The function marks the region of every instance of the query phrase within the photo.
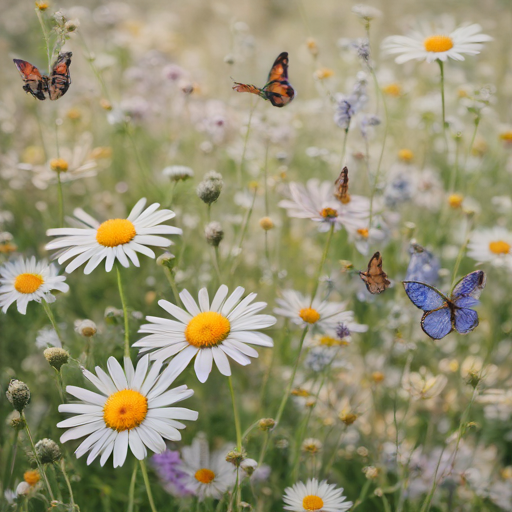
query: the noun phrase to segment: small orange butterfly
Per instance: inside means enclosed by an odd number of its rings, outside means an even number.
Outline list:
[[[348,174],[348,168],[344,167],[341,172],[340,175],[335,182],[335,196],[342,204],[346,204],[350,202],[350,196],[348,192],[348,185],[349,181]]]
[[[48,96],[50,100],[56,100],[63,96],[67,91],[71,83],[69,68],[71,62],[72,52],[66,52],[59,55],[52,68],[50,76],[42,75],[38,68],[26,61],[18,59],[13,60],[24,82],[23,89],[34,97],[42,101]]]
[[[382,270],[382,257],[378,251],[372,257],[370,261],[366,272],[359,272],[360,277],[365,283],[368,290],[371,294],[379,294],[385,291],[391,283],[387,278],[387,274]]]
[[[282,52],[275,61],[271,69],[267,80],[267,84],[261,89],[253,85],[239,83],[235,82],[233,89],[239,92],[247,92],[258,95],[266,100],[270,100],[273,106],[281,108],[291,102],[294,98],[295,92],[288,80],[288,65],[289,61],[287,52]]]

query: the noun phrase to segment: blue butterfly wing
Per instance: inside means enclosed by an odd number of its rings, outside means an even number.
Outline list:
[[[472,331],[478,326],[479,322],[478,315],[476,311],[469,309],[465,308],[455,309],[454,316],[455,318],[454,323],[456,330],[461,334],[466,334]]]
[[[470,273],[461,279],[454,288],[452,294],[452,300],[455,301],[460,297],[471,297],[475,299],[479,298],[481,293],[485,286],[486,282],[486,277],[485,272],[479,270]]]
[[[421,321],[421,326],[424,332],[430,337],[434,339],[442,339],[453,330],[452,321],[452,314],[448,304],[438,309],[425,313]]]
[[[479,300],[476,299],[470,296],[461,296],[453,301],[453,302],[457,307],[462,308],[470,308],[475,306],[479,304]]]
[[[431,286],[424,283],[413,281],[403,281],[404,288],[409,298],[414,305],[426,312],[436,310],[442,307],[448,300],[443,294]]]

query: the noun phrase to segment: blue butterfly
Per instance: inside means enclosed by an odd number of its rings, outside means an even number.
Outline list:
[[[479,303],[478,299],[486,283],[486,274],[480,270],[471,273],[462,278],[455,286],[450,298],[447,297],[435,288],[425,283],[414,281],[403,281],[404,288],[409,298],[415,306],[423,310],[424,314],[421,320],[421,326],[424,332],[433,339],[441,339],[447,335],[455,329],[461,334],[467,334],[476,328],[479,323],[478,314],[470,308],[475,306]]]

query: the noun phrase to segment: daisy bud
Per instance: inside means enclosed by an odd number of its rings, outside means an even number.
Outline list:
[[[12,379],[9,384],[6,394],[8,400],[18,412],[22,412],[23,410],[30,402],[31,397],[29,388],[24,382],[14,379]]]
[[[65,350],[61,348],[57,347],[50,347],[45,349],[43,353],[46,359],[50,365],[58,371],[60,371],[61,367],[68,362],[69,358],[69,353]]]
[[[267,231],[271,230],[274,226],[274,224],[271,218],[269,217],[262,217],[259,222],[260,226],[263,230]]]
[[[188,180],[194,176],[194,173],[192,169],[186,166],[178,165],[172,165],[174,166],[169,166],[163,169],[162,174],[170,179],[170,181],[176,182]]]
[[[201,200],[207,204],[211,204],[217,200],[222,190],[224,182],[223,183],[222,175],[214,171],[210,171],[210,172],[206,174],[203,180],[201,181],[196,190],[197,194]]]
[[[18,484],[16,491],[17,496],[25,496],[29,494],[31,488],[29,484],[27,482],[23,481]]]
[[[224,236],[224,233],[221,226],[219,222],[213,221],[208,224],[205,228],[205,235],[207,243],[214,247],[218,247]]]
[[[83,320],[79,320],[75,321],[75,332],[83,336],[88,338],[94,336],[97,332],[97,326],[92,320],[87,319]]]
[[[373,466],[368,466],[364,468],[363,467],[363,472],[368,480],[373,480],[377,478],[379,473],[379,469]]]
[[[40,475],[38,470],[29,470],[25,472],[23,477],[25,482],[27,482],[30,486],[34,486],[38,483],[40,479]]]
[[[254,473],[258,466],[258,464],[256,460],[249,458],[247,458],[241,462],[240,466],[245,472],[249,477]]]
[[[272,431],[275,427],[277,423],[276,422],[273,418],[261,418],[258,423],[258,427],[263,431]]]
[[[39,459],[42,464],[49,464],[57,462],[61,459],[62,455],[60,448],[57,443],[50,439],[46,438],[37,442],[35,446],[36,453]]]
[[[465,380],[466,383],[471,386],[475,389],[480,381],[481,380],[480,373],[472,369],[468,372],[466,377]]]
[[[49,3],[45,1],[36,1],[35,4],[36,8],[40,11],[43,12],[47,10],[49,6]]]
[[[308,438],[303,441],[301,448],[304,452],[312,454],[316,454],[321,451],[322,447],[322,442],[317,439],[313,438]]]
[[[173,269],[175,265],[175,256],[169,252],[165,252],[157,258],[156,263],[161,266],[166,267],[170,270],[174,270]]]
[[[53,171],[58,172],[65,172],[67,171],[69,166],[67,161],[61,158],[55,158],[57,159],[52,159],[50,162],[50,167]]]
[[[121,318],[123,317],[123,313],[122,309],[118,309],[112,306],[110,306],[106,308],[104,316],[108,320],[114,321],[114,323],[117,318]]]
[[[15,430],[20,431],[24,429],[26,425],[25,419],[21,417],[18,412],[15,411],[9,416],[8,421],[9,426]]]
[[[240,467],[241,463],[245,460],[246,456],[246,452],[242,449],[241,451],[236,450],[232,450],[227,453],[226,457],[226,461],[232,464],[236,467]]]
[[[74,20],[70,20],[65,23],[64,27],[67,32],[73,32],[77,30],[80,24],[79,20],[75,19]]]
[[[100,101],[100,105],[104,110],[111,111],[113,107],[112,108],[112,104],[109,101],[105,99],[101,99]]]
[[[357,420],[358,416],[355,414],[350,412],[342,411],[339,416],[340,420],[347,426],[351,425]]]

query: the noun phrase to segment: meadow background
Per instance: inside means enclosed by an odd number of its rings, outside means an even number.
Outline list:
[[[69,19],[80,21],[64,48],[73,52],[70,90],[58,102],[40,102],[25,94],[12,58],[22,58],[46,70],[45,43],[32,1],[1,3],[0,34],[0,261],[21,255],[48,258],[46,229],[59,227],[56,176],[48,161],[63,157],[79,178],[63,183],[65,215],[80,206],[99,220],[125,216],[142,196],[171,208],[185,235],[174,238],[175,283],[195,295],[205,285],[213,293],[219,285],[212,250],[203,236],[209,213],[194,189],[210,169],[222,173],[224,184],[219,200],[211,206],[211,220],[220,221],[225,234],[219,248],[221,283],[253,291],[273,309],[284,289],[311,295],[327,235],[308,219],[291,219],[279,205],[290,181],[305,183],[310,177],[333,182],[339,176],[344,132],[333,122],[335,93],[350,94],[359,73],[366,73],[368,102],[363,111],[380,116],[382,122],[363,137],[355,121],[349,133],[344,161],[350,170],[350,193],[381,198],[387,223],[384,239],[361,255],[344,229],[335,233],[320,278],[319,297],[346,302],[358,322],[370,327],[336,352],[336,362],[319,372],[306,363],[306,347],[283,418],[271,435],[254,428],[243,445],[256,461],[268,435],[268,476],[244,482],[243,501],[257,511],[280,511],[285,487],[315,475],[337,484],[360,511],[512,511],[511,267],[482,266],[488,278],[479,308],[480,326],[466,337],[455,333],[436,343],[419,329],[421,313],[409,302],[401,286],[410,259],[409,246],[412,239],[440,257],[439,289],[449,290],[457,260],[459,277],[475,269],[476,262],[463,253],[471,230],[511,226],[512,83],[510,37],[512,6],[509,1],[373,1],[383,15],[371,21],[370,42],[377,88],[367,67],[343,41],[365,37],[364,23],[350,11],[354,3],[346,0],[177,1],[50,3],[44,18],[59,10]],[[62,368],[63,383],[84,386],[78,363],[105,367],[108,356],[123,356],[123,321],[115,274],[100,266],[89,276],[78,269],[66,278],[71,290],[51,305],[73,360]],[[28,383],[33,398],[25,413],[35,438],[59,439],[60,400],[55,373],[36,344],[38,333],[50,324],[42,307],[31,302],[24,317],[13,306],[0,317],[0,397],[14,377]],[[438,65],[414,61],[400,66],[379,50],[383,37],[403,33],[417,22],[449,16],[458,23],[479,23],[492,38],[479,55],[445,65],[448,142],[442,136]],[[278,323],[266,332],[274,338],[274,349],[259,348],[260,357],[245,368],[232,364],[243,430],[261,418],[275,416],[297,356],[301,329],[278,315]],[[131,453],[122,469],[74,458],[74,441],[61,446],[77,503],[82,511],[126,511],[133,465]],[[199,383],[191,367],[177,380],[196,390],[186,406],[199,412],[199,420],[187,423],[182,442],[170,445],[173,450],[189,444],[198,432],[205,432],[212,448],[236,440],[227,380],[214,368],[206,386]],[[162,267],[146,257],[139,268],[123,270],[133,343],[146,315],[162,316],[156,301],[175,299]],[[289,77],[297,96],[289,106],[279,110],[255,96],[233,92],[232,80],[263,85],[272,62],[282,50],[290,53]],[[0,398],[0,478],[3,492],[14,489],[30,466],[28,441],[22,433],[11,478],[13,430],[9,425],[12,404]],[[380,249],[392,286],[382,295],[370,297],[357,274]],[[403,374],[410,370],[422,375],[445,375],[447,383],[439,394],[422,400],[404,384]],[[148,463],[157,510],[203,510],[203,504],[168,494]],[[4,510],[46,510],[41,488],[30,500],[2,497]],[[189,166],[195,178],[173,184],[161,171],[171,165]],[[88,340],[73,330],[77,319],[92,319],[98,326],[97,334]],[[135,510],[149,510],[141,475],[135,486]],[[48,470],[63,503],[70,503],[59,471]],[[480,112],[470,101],[483,85],[492,91]],[[457,461],[449,471],[450,458],[436,474],[441,449],[453,454],[457,442]],[[317,438],[323,445],[316,454],[300,449],[305,438]],[[401,193],[389,189],[398,173],[412,178]],[[377,187],[373,190],[385,130],[387,134]],[[258,222],[267,215],[275,227],[266,233]],[[348,410],[358,416],[352,425],[342,421]]]

